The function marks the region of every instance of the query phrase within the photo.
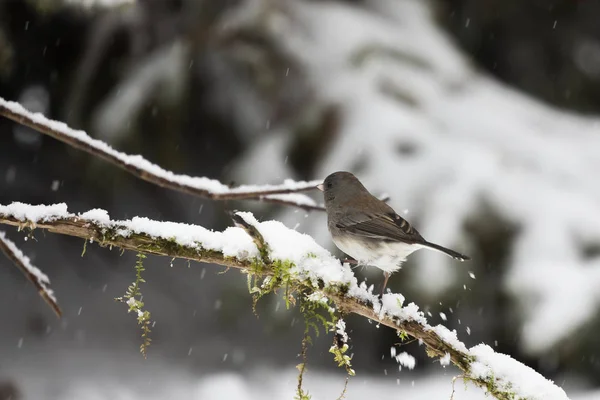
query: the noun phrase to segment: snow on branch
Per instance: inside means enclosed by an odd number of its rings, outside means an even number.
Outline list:
[[[277,274],[284,265],[290,266],[285,275],[307,295],[315,294],[328,299],[343,313],[355,313],[418,339],[426,346],[428,355],[452,362],[463,372],[462,378],[473,382],[498,399],[558,400],[568,398],[563,390],[533,370],[506,355],[495,353],[493,349],[483,344],[468,349],[457,337],[456,333],[441,325],[431,326],[415,303],[404,305],[404,297],[399,294],[385,294],[380,300],[364,282],[359,284],[348,264],[343,264],[315,242],[313,238],[288,228],[278,221],[258,222],[250,213],[238,212],[235,216],[237,227],[231,227],[222,232],[214,232],[197,225],[169,222],[161,222],[139,217],[128,220],[111,220],[105,210],[92,210],[82,214],[69,213],[65,204],[46,206],[33,206],[20,203],[15,203],[0,207],[0,223],[26,228],[42,228],[52,232],[78,237],[96,242],[102,246],[114,246],[135,251],[216,264],[238,269],[249,275],[263,275],[278,279]]]
[[[203,177],[193,177],[186,175],[176,174],[152,163],[139,155],[130,155],[117,151],[104,142],[92,138],[83,131],[73,129],[61,122],[49,119],[39,113],[31,113],[18,103],[4,100],[0,96],[0,115],[56,139],[96,157],[100,158],[118,167],[139,178],[162,187],[201,197],[217,200],[257,200],[267,202],[294,206],[307,210],[324,210],[323,206],[319,205],[309,197],[300,193],[312,190],[322,181],[296,182],[288,179],[279,185],[244,185],[233,188],[227,186],[216,180]]]
[[[12,261],[17,268],[25,275],[27,279],[31,281],[38,291],[40,295],[49,305],[58,317],[61,317],[62,313],[52,289],[50,289],[50,280],[43,272],[36,267],[32,265],[28,257],[24,255],[20,249],[18,249],[16,245],[6,237],[5,232],[0,231],[0,250],[5,254],[8,259]]]
[[[114,7],[118,7],[128,5],[133,5],[135,2],[135,0],[64,0],[64,4],[65,3],[69,5],[82,7],[86,8],[101,7],[109,8]]]

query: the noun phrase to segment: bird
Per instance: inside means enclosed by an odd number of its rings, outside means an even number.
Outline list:
[[[329,175],[317,188],[324,193],[325,208],[327,216],[327,226],[336,247],[355,260],[358,265],[374,266],[382,270],[384,274],[384,280],[381,292],[383,296],[390,275],[400,269],[401,265],[410,254],[419,249],[428,249],[437,251],[460,261],[468,261],[470,257],[426,240],[411,224],[395,212],[393,208],[383,201],[372,195],[351,172],[339,171]]]

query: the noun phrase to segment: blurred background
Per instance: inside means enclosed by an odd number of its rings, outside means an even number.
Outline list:
[[[415,253],[388,285],[419,305],[431,320],[455,330],[468,347],[483,342],[520,360],[559,384],[575,399],[600,399],[600,185],[596,177],[600,167],[600,5],[599,1],[540,0],[1,0],[0,5],[0,96],[87,132],[122,151],[139,154],[174,172],[210,177],[232,184],[280,183],[284,179],[319,179],[336,170],[353,171],[374,194],[389,193],[392,204],[430,240],[473,256],[470,263],[457,263],[434,252]],[[293,399],[303,326],[299,313],[274,296],[262,299],[254,317],[244,275],[220,267],[148,257],[144,299],[155,323],[147,361],[138,352],[140,334],[134,317],[112,299],[123,294],[134,277],[135,255],[88,245],[84,257],[82,240],[34,231],[34,240],[6,226],[7,233],[51,279],[65,316],[58,321],[24,277],[5,259],[0,257],[0,399]],[[260,219],[276,219],[311,236],[340,257],[327,234],[324,214],[252,202],[212,202],[157,188],[43,135],[0,118],[0,205],[18,201],[35,204],[66,202],[73,213],[101,207],[118,219],[139,216],[192,223],[219,230],[232,224],[224,211],[235,208],[253,211]],[[399,341],[393,332],[352,316],[347,321],[357,376],[350,380],[347,399],[381,396],[408,399],[450,398],[456,368],[437,365],[417,343],[394,347],[417,358],[415,371],[400,370],[389,349]],[[345,381],[328,352],[332,337],[327,334],[311,345],[305,387],[317,399],[335,399]],[[484,399],[483,390],[457,385],[455,399]],[[380,271],[356,270],[361,278],[378,285],[382,278]]]

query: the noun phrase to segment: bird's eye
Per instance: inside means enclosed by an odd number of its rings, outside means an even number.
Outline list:
[[[332,188],[333,186],[332,182],[329,182],[326,184],[327,188]]]

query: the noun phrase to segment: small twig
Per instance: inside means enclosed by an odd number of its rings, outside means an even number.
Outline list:
[[[398,345],[400,347],[405,346],[414,342],[418,340],[419,339],[414,338],[405,342],[395,343],[394,344],[394,345]]]
[[[266,201],[270,203],[276,204],[287,205],[292,205],[298,208],[302,209],[306,211],[325,211],[324,205],[320,204],[315,204],[317,203],[312,204],[308,202],[298,203],[300,202],[294,202],[290,200],[286,200],[285,198],[279,197],[279,195],[266,195],[268,196],[263,196],[259,198],[259,200]]]
[[[258,230],[250,221],[245,219],[243,212],[234,211],[234,212],[229,213],[235,225],[245,230],[248,234],[253,240],[259,251],[261,255],[262,260],[267,264],[271,262],[269,257],[270,251],[269,247],[261,233]]]
[[[303,375],[306,369],[308,345],[310,340],[309,331],[306,327],[301,345],[301,353],[302,363],[298,365],[299,375],[298,374],[297,397],[298,400],[305,400],[307,397],[307,395],[302,388],[303,380]]]
[[[341,400],[345,399],[346,393],[347,393],[347,389],[349,381],[349,376],[346,376],[344,386],[342,391],[340,395],[336,400]]]
[[[261,200],[265,200],[271,203],[277,204],[288,205],[292,205],[298,208],[304,209],[306,211],[324,211],[326,210],[324,205],[315,203],[307,202],[301,202],[285,199],[286,194],[280,195],[270,195],[262,197]],[[383,195],[378,198],[387,203],[390,199],[390,195]]]
[[[454,400],[455,388],[455,383],[457,379],[462,378],[464,381],[465,377],[464,375],[459,375],[454,377],[453,376],[452,383],[452,391],[450,400]]]
[[[5,233],[0,231],[0,249],[27,278],[36,288],[41,296],[60,319],[62,312],[52,291],[49,287],[50,282],[47,276],[41,271],[30,263],[29,258],[22,253],[13,242],[6,238]]]

